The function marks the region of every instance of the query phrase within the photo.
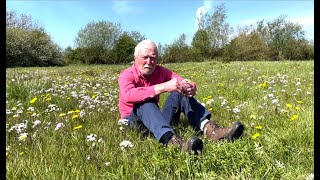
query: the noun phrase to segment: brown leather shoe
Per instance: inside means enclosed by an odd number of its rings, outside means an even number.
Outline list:
[[[244,129],[244,125],[240,122],[238,121],[233,124],[232,127],[226,128],[221,128],[215,123],[211,121],[210,121],[206,123],[204,127],[204,133],[208,138],[212,140],[217,141],[225,139],[230,140],[234,140],[239,138],[242,136]]]
[[[195,136],[191,138],[186,142],[179,136],[175,134],[174,134],[168,142],[167,145],[172,146],[178,146],[182,151],[187,152],[193,152],[195,154],[201,153],[203,148],[203,144],[202,140]]]

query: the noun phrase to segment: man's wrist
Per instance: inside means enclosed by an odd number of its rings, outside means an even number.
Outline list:
[[[155,94],[157,95],[162,93],[165,92],[164,86],[162,84],[158,84],[154,86],[155,88]]]

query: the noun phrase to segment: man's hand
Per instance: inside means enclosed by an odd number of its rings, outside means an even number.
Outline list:
[[[181,88],[179,85],[179,81],[175,78],[172,79],[166,82],[159,84],[155,85],[155,92],[156,94],[160,94],[164,92],[171,92],[176,91],[180,93],[182,93]]]
[[[175,78],[174,78],[170,80],[164,83],[163,83],[156,85],[155,86],[155,92],[156,94],[160,94],[164,92],[173,92],[175,91],[180,93],[186,96],[191,97],[195,96],[196,94],[196,86],[194,83],[187,80],[179,81]]]
[[[188,80],[184,80],[180,82],[179,81],[179,86],[182,94],[188,96],[188,97],[192,97],[196,95],[196,89],[197,91],[195,83],[192,82]]]

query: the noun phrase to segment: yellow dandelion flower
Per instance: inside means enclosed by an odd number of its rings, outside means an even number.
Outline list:
[[[24,152],[20,152],[19,154],[20,156],[24,155]]]
[[[251,119],[256,119],[257,117],[257,115],[255,114],[253,114],[251,115],[250,116]]]
[[[74,115],[73,114],[72,119],[75,119],[79,117],[79,115]]]
[[[63,113],[59,114],[59,117],[62,117],[66,116],[66,113]]]
[[[263,127],[260,125],[259,125],[254,128],[261,130]]]
[[[290,104],[286,104],[286,107],[290,109],[291,107],[292,109],[292,105]]]
[[[49,101],[51,100],[51,97],[49,97],[44,100]]]
[[[76,111],[72,110],[70,112],[69,110],[67,114],[71,114],[75,112]]]
[[[289,119],[292,121],[296,120],[297,118],[298,120],[298,115],[294,115]]]
[[[76,113],[79,113],[81,111],[79,110],[75,110]]]
[[[296,106],[295,108],[298,112],[301,108],[299,106]]]
[[[268,81],[264,81],[264,83],[262,85],[263,88],[266,88],[268,84]]]
[[[302,104],[303,104],[303,101],[299,100],[298,99],[297,103]]]
[[[237,101],[233,100],[232,99],[232,103],[235,103]]]
[[[36,102],[37,98],[36,97],[34,98],[28,102],[31,104],[32,104]]]
[[[7,151],[6,153],[6,157],[8,157],[9,153]]]
[[[81,125],[74,127],[73,130],[81,129],[82,127],[82,125]]]
[[[255,133],[252,137],[253,140],[257,139],[260,135],[259,133]]]
[[[98,96],[96,95],[92,95],[92,97],[90,98],[94,99]]]
[[[68,97],[67,96],[67,100],[70,100],[72,98]]]
[[[206,98],[211,99],[212,99],[212,96],[210,95]]]
[[[209,108],[209,111],[212,111],[213,109],[214,108]]]

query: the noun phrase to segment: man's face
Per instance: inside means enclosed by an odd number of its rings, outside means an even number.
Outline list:
[[[135,63],[136,63],[141,74],[145,76],[148,76],[153,73],[154,70],[157,64],[157,51],[156,47],[151,46],[147,46],[143,48],[142,48],[139,53],[135,59]]]

